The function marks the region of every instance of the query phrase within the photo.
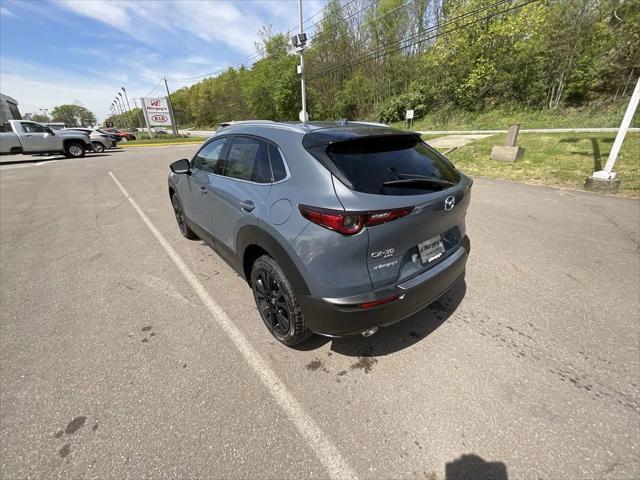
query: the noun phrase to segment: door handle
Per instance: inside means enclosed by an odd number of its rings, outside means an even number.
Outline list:
[[[32,138],[32,135],[30,134],[26,134],[25,137],[30,138]]]
[[[207,188],[205,186],[201,186],[203,187],[200,187],[200,191],[203,195],[207,194]]]
[[[249,200],[244,200],[246,201],[240,201],[239,204],[242,209],[248,212],[251,212],[255,207],[255,205],[253,201]]]

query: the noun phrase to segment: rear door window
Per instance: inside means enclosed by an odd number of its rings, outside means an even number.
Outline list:
[[[260,183],[269,183],[272,181],[271,170],[269,162],[269,144],[258,139],[247,137],[235,137],[228,153],[223,175],[230,177]]]
[[[366,193],[388,195],[413,195],[442,190],[458,182],[461,178],[453,165],[419,139],[414,137],[403,137],[372,139],[361,139],[336,143],[329,147],[327,152],[332,161],[352,185],[354,190]]]

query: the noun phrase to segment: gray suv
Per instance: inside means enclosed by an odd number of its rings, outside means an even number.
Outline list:
[[[417,133],[396,130],[380,124],[340,122],[283,123],[256,121],[235,123],[220,129],[192,158],[173,162],[168,180],[169,194],[181,233],[188,239],[200,238],[213,247],[251,286],[259,313],[270,332],[283,344],[294,345],[316,333],[328,336],[375,333],[379,327],[395,323],[422,309],[446,292],[464,273],[470,246],[464,223],[473,181],[455,168],[445,157],[422,141]]]

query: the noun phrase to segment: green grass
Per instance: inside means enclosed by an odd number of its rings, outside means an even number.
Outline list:
[[[616,135],[607,133],[545,134],[522,133],[518,138],[518,145],[525,149],[524,157],[515,163],[501,163],[490,159],[491,148],[495,145],[504,145],[506,138],[504,134],[495,135],[469,144],[448,154],[453,163],[467,174],[547,185],[582,189],[585,181],[595,170],[602,170]],[[621,180],[619,193],[632,196],[640,196],[640,133],[627,133],[626,137],[614,168]]]
[[[579,109],[565,108],[554,110],[525,109],[517,107],[496,108],[482,112],[471,112],[460,110],[443,109],[431,112],[419,119],[415,120],[412,129],[425,131],[432,130],[474,130],[507,129],[510,123],[520,123],[522,128],[584,128],[619,127],[621,121],[628,103],[628,98],[614,104],[610,103],[593,104]],[[633,127],[640,127],[640,115],[636,114],[632,123]],[[394,127],[405,128],[405,122],[394,122]]]
[[[195,136],[183,137],[171,135],[164,135],[157,137],[153,138],[149,138],[145,136],[145,138],[141,138],[137,135],[137,139],[132,141],[126,142],[120,142],[119,146],[135,145],[140,144],[161,144],[184,143],[189,143],[202,142],[206,140],[206,137]]]

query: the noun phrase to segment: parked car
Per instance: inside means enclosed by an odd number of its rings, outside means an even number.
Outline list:
[[[121,130],[114,128],[103,128],[105,129],[100,129],[111,133],[112,133],[120,138],[120,141],[127,142],[125,141],[136,140],[136,136],[132,133],[127,131]]]
[[[121,137],[111,132],[109,132],[103,129],[97,128],[96,127],[95,131],[99,133],[109,135],[109,136],[112,141],[114,147],[117,147],[117,143],[119,142]]]
[[[0,132],[0,154],[24,154],[59,153],[69,157],[84,157],[87,150],[91,150],[92,146],[89,135],[82,132],[61,130],[55,131],[49,127],[32,121],[16,120],[10,120],[3,125],[9,125],[3,129],[8,131]]]
[[[426,144],[417,133],[399,131],[379,124],[318,122],[302,124],[266,122],[244,122],[222,128],[200,148],[191,160],[183,159],[173,162],[168,180],[168,192],[180,231],[186,238],[206,240],[250,284],[259,313],[271,334],[285,345],[295,345],[315,333],[331,336],[375,333],[379,327],[398,322],[434,302],[464,275],[470,244],[464,224],[473,181],[455,168],[444,156]]]
[[[65,129],[65,131],[78,131],[83,132],[89,135],[91,141],[92,147],[92,151],[96,153],[101,153],[107,150],[116,146],[115,142],[112,142],[111,138],[109,134],[104,134],[88,128],[74,127]]]

